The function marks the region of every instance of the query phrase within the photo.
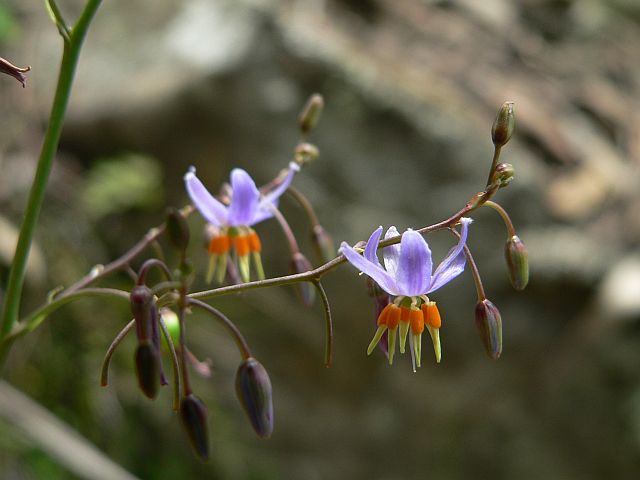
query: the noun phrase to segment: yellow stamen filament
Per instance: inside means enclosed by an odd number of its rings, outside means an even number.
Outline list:
[[[439,328],[435,328],[430,325],[426,325],[431,337],[435,355],[437,363],[440,363],[441,357],[441,348],[439,334]]]
[[[395,354],[395,350],[397,338],[397,325],[393,328],[389,327],[388,334],[388,355],[389,365],[393,365],[393,359]]]
[[[374,336],[369,345],[367,349],[367,355],[370,355],[381,340],[382,336],[387,329],[386,325],[379,325]]]

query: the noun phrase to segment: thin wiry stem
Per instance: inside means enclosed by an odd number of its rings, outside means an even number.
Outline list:
[[[132,319],[118,334],[114,339],[108,349],[103,360],[102,364],[100,380],[100,385],[104,387],[108,386],[109,367],[111,359],[116,349],[122,341],[135,325],[135,319]]]
[[[485,291],[484,290],[479,271],[470,250],[465,243],[463,249],[471,270],[478,297],[478,302],[481,302],[486,299]],[[458,239],[460,239],[460,235],[454,228],[450,228],[451,233]]]
[[[159,320],[162,331],[169,348],[172,361],[174,379],[173,386],[173,403],[172,407],[174,411],[178,411],[180,402],[180,388],[181,384],[180,375],[180,366],[178,357],[173,340],[167,327],[160,314]]]
[[[497,212],[501,217],[507,229],[509,238],[516,235],[516,231],[512,222],[508,214],[505,209],[498,204],[492,201],[488,201],[484,204]]]
[[[325,316],[325,326],[326,330],[325,345],[324,363],[327,368],[331,367],[333,358],[333,326],[332,315],[328,298],[324,289],[320,281],[318,280],[312,282],[319,294],[323,304]]]

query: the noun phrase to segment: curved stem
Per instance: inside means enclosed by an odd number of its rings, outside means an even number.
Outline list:
[[[471,270],[478,298],[478,302],[481,302],[486,299],[485,291],[484,290],[479,271],[470,250],[465,243],[463,249]],[[458,239],[460,239],[460,235],[454,228],[450,228],[451,233]]]
[[[326,335],[325,346],[324,363],[327,368],[331,367],[333,354],[333,326],[332,315],[328,298],[324,289],[324,288],[318,279],[312,282],[318,292],[323,304],[325,315],[325,321]]]
[[[253,357],[249,347],[246,341],[236,326],[220,311],[206,303],[191,297],[187,297],[187,303],[198,307],[205,310],[217,319],[228,331],[232,335],[241,354],[244,360]]]
[[[298,243],[296,238],[287,221],[278,208],[272,205],[270,207],[274,217],[278,222],[289,244],[290,250],[292,254],[299,253],[300,251]]]
[[[114,339],[110,345],[107,351],[103,360],[101,371],[100,380],[100,385],[104,387],[108,386],[109,367],[111,359],[116,349],[122,341],[135,325],[135,319],[132,319],[118,334]]]
[[[488,201],[483,204],[489,207],[496,211],[501,217],[507,229],[509,238],[516,235],[516,231],[512,222],[508,214],[505,209],[498,204],[492,201]]]
[[[170,355],[172,360],[172,364],[174,377],[173,394],[173,410],[178,412],[180,401],[180,367],[178,357],[173,340],[161,315],[160,314],[159,320],[162,331],[170,351]]]
[[[171,281],[173,277],[169,269],[166,264],[162,261],[156,258],[152,258],[145,261],[141,267],[138,273],[138,277],[137,284],[142,286],[145,282],[145,278],[147,273],[151,268],[155,267],[162,271],[166,277],[168,281]]]
[[[0,338],[7,336],[12,330],[18,319],[27,262],[36,226],[44,199],[49,177],[58,145],[82,45],[90,23],[102,0],[88,0],[82,13],[76,25],[69,36],[69,41],[64,43],[63,53],[55,95],[34,179],[28,199],[5,294],[5,301],[0,322]]]
[[[287,193],[291,195],[298,203],[302,207],[310,221],[312,227],[320,224],[319,220],[316,213],[311,204],[304,194],[296,188],[292,186],[288,186]]]
[[[489,171],[489,175],[487,181],[487,187],[491,184],[494,171],[498,163],[501,151],[501,147],[500,145],[496,145],[495,147],[494,145],[494,153],[491,167]]]

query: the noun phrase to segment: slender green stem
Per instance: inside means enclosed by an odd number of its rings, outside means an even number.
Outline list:
[[[498,163],[501,151],[501,147],[500,145],[496,145],[495,147],[494,145],[494,153],[491,167],[489,171],[489,175],[487,181],[487,187],[491,184],[492,180],[493,174]]]
[[[173,340],[164,320],[163,320],[161,315],[159,321],[161,328],[169,349],[172,362],[174,383],[173,386],[173,410],[178,412],[180,401],[180,387],[181,383],[180,372],[180,366],[178,357]]]
[[[245,360],[253,356],[247,342],[242,335],[237,327],[220,311],[208,304],[199,300],[191,298],[186,299],[190,305],[193,305],[205,310],[220,322],[224,326],[234,339],[244,361]]]
[[[69,37],[69,41],[65,41],[55,96],[34,179],[29,196],[11,269],[7,286],[0,325],[0,338],[7,336],[12,330],[18,319],[27,262],[35,230],[60,137],[80,53],[83,42],[90,23],[102,0],[88,0],[80,17]]]
[[[293,186],[288,186],[287,193],[291,195],[298,203],[302,207],[310,221],[312,227],[320,224],[319,220],[310,202],[303,193]]]
[[[56,0],[46,0],[47,7],[59,31],[65,42],[69,42],[71,33],[67,24],[55,1]]]
[[[470,250],[466,244],[463,247],[466,258],[471,270],[472,275],[476,289],[478,300],[479,303],[486,299],[486,297],[481,278],[479,271]],[[460,239],[460,235],[454,228],[450,228],[451,233],[458,239]]]
[[[323,304],[325,315],[325,321],[326,333],[325,346],[324,363],[327,368],[331,367],[333,356],[333,326],[332,315],[329,301],[323,286],[319,280],[317,280],[312,282],[316,288],[319,294]]]
[[[100,385],[104,387],[108,386],[109,380],[109,368],[112,357],[116,349],[122,341],[135,325],[135,319],[132,319],[118,334],[114,339],[110,345],[106,353],[102,363],[100,379]]]
[[[496,211],[501,217],[507,229],[509,238],[516,235],[516,231],[512,222],[508,214],[505,209],[498,204],[492,201],[488,201],[483,204],[489,207]]]

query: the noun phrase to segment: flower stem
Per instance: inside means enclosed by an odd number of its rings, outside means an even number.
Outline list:
[[[291,195],[303,209],[308,218],[313,228],[320,223],[316,213],[311,204],[304,194],[296,188],[292,186],[288,186],[287,193]]]
[[[489,207],[496,211],[501,217],[507,229],[509,238],[516,235],[516,231],[512,222],[508,214],[505,209],[498,204],[492,201],[487,201],[483,204]]]
[[[5,294],[5,300],[0,321],[0,338],[6,337],[12,330],[19,316],[19,310],[26,270],[27,261],[35,230],[58,145],[82,45],[90,23],[102,0],[88,0],[78,21],[71,31],[68,41],[65,41],[56,90],[47,128],[43,142],[34,180],[30,192]]]
[[[484,290],[479,271],[470,250],[465,243],[463,249],[471,270],[478,297],[478,302],[481,302],[486,299],[485,291]],[[454,228],[450,228],[451,233],[459,240],[460,239],[460,235]]]
[[[497,144],[494,148],[494,154],[493,156],[491,168],[490,168],[486,186],[488,187],[491,184],[494,171],[498,163],[501,151],[501,146]]]

